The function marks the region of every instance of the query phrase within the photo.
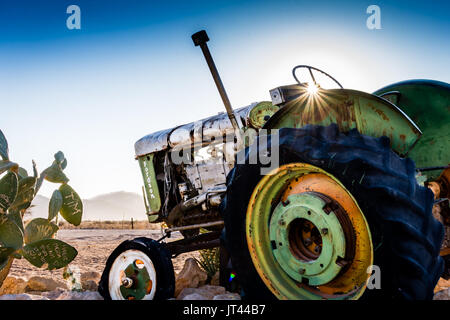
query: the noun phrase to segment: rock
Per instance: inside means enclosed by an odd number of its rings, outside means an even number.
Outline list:
[[[224,287],[216,286],[206,285],[199,288],[184,288],[181,293],[177,296],[177,300],[185,300],[185,297],[189,295],[196,294],[203,296],[203,300],[211,300],[217,295],[223,294],[226,292]]]
[[[38,295],[36,294],[32,294],[29,292],[25,294],[18,294],[10,295],[12,294],[0,296],[0,300],[103,300],[100,294],[96,291],[83,291],[85,292],[68,291],[61,288],[54,289],[56,290],[46,292],[42,292]]]
[[[24,294],[8,294],[2,295],[0,296],[0,300],[49,300],[48,298],[38,295],[27,294],[23,293]]]
[[[93,280],[86,280],[81,283],[82,287],[83,290],[90,291],[96,291],[98,288],[98,282],[97,282]]]
[[[101,275],[99,272],[93,271],[89,271],[87,272],[83,272],[80,276],[80,281],[85,281],[90,280],[99,281],[101,277]]]
[[[442,290],[434,294],[434,296],[433,300],[450,300],[450,288],[448,289]]]
[[[44,296],[42,295],[46,292],[40,291],[26,291],[26,294],[31,295],[35,295]]]
[[[184,296],[182,300],[209,300],[200,294],[196,293],[190,293],[192,294],[187,294],[189,295]]]
[[[176,279],[176,283],[174,296],[178,298],[178,296],[182,291],[183,289],[188,288],[196,288],[207,279],[207,275],[198,265],[194,258],[187,258],[183,267],[183,268],[177,276]]]
[[[183,300],[185,296],[191,295],[195,293],[197,293],[198,289],[196,288],[184,288],[177,296],[176,300]]]
[[[32,300],[31,295],[25,294],[5,294],[0,296],[0,300]]]
[[[11,276],[8,276],[4,281],[0,289],[0,295],[13,294],[18,294],[25,293],[25,289],[27,285],[27,283],[24,279]]]
[[[85,272],[81,274],[80,279],[81,285],[83,290],[91,291],[95,291],[97,290],[99,281],[100,281],[101,275],[99,272],[93,271],[89,271],[91,272]]]
[[[57,288],[57,289],[52,291],[46,292],[42,292],[41,295],[46,297],[51,300],[56,300],[59,296],[65,292],[67,292],[68,291],[61,288]]]
[[[33,300],[50,300],[50,299],[44,296],[40,295],[28,295],[32,297],[30,298]]]
[[[218,270],[211,279],[211,280],[210,284],[215,286],[219,286],[220,282],[220,273]]]
[[[444,278],[440,278],[434,290],[435,293],[439,291],[444,290],[450,288],[450,280],[445,280]]]
[[[224,293],[226,294],[221,294],[214,296],[213,300],[241,300],[241,298],[239,294],[235,293]]]
[[[67,283],[62,281],[57,281],[51,278],[48,278],[39,276],[36,276],[32,277],[28,280],[26,288],[26,292],[33,291],[52,291],[57,289],[58,288],[68,289]]]
[[[55,300],[103,300],[103,297],[96,291],[86,291],[82,292],[72,291],[65,291],[56,298]]]
[[[213,297],[217,295],[226,293],[226,291],[224,287],[220,286],[209,285],[205,285],[198,288],[201,292],[204,292]]]

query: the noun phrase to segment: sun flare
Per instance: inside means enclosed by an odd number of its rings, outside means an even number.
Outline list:
[[[315,84],[308,84],[307,88],[308,94],[313,95],[317,94],[319,87]]]

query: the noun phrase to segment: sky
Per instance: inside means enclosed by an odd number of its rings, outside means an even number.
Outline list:
[[[392,83],[409,79],[432,79],[449,82],[450,24],[450,1],[262,1],[213,1],[62,0],[54,1],[1,0],[0,8],[0,128],[8,139],[11,159],[31,172],[31,159],[35,160],[41,171],[51,164],[58,149],[64,152],[68,161],[66,171],[72,185],[84,199],[119,190],[141,193],[142,180],[138,164],[134,159],[134,142],[146,134],[204,118],[225,111],[199,47],[194,47],[190,35],[204,28],[210,37],[209,46],[232,104],[236,108],[258,101],[270,100],[269,90],[278,86],[294,83],[290,70],[297,64],[312,65],[329,73],[345,87],[370,92]],[[379,5],[381,12],[381,29],[369,30],[366,25],[368,5]],[[81,29],[67,29],[68,5],[78,5],[81,11]],[[57,186],[47,181],[39,193],[48,197]]]

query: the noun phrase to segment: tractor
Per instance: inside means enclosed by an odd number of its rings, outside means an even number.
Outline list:
[[[172,258],[182,253],[216,247],[220,248],[220,283],[226,287],[232,277],[243,299],[265,301],[275,300],[432,299],[435,286],[440,277],[448,277],[449,238],[450,150],[450,87],[448,83],[430,80],[409,80],[390,85],[371,93],[346,89],[329,74],[312,66],[300,65],[293,69],[294,83],[269,90],[271,99],[233,110],[207,44],[209,35],[203,30],[192,35],[193,43],[201,48],[227,112],[197,121],[147,135],[135,143],[135,155],[144,179],[143,194],[148,222],[164,224],[163,235],[158,241],[143,237],[122,242],[108,258],[98,289],[106,300],[157,300],[173,298],[175,281]],[[316,80],[318,75],[330,79],[337,88],[325,88]],[[309,72],[307,83],[297,75],[300,69]],[[181,240],[167,241],[174,232],[182,233]]]

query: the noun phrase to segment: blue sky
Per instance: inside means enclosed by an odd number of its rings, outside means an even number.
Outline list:
[[[329,72],[347,88],[371,92],[390,83],[413,78],[426,78],[449,82],[450,22],[450,5],[447,1],[323,1],[318,4],[313,1],[167,1],[97,0],[43,1],[1,0],[0,5],[0,126],[9,141],[11,158],[31,171],[31,159],[35,159],[41,170],[51,163],[53,155],[58,150],[64,151],[69,162],[66,171],[74,187],[84,199],[103,193],[123,190],[139,193],[142,184],[138,166],[134,159],[134,142],[145,134],[199,119],[224,110],[221,101],[199,49],[193,46],[190,35],[201,29],[206,29],[211,39],[209,45],[234,108],[269,99],[269,88],[292,83],[291,68],[298,64],[309,64]],[[369,30],[366,26],[366,7],[376,3],[381,9],[381,30]],[[81,30],[66,29],[67,8],[72,3],[81,8]],[[54,187],[48,182],[40,192],[44,195],[50,195]]]

